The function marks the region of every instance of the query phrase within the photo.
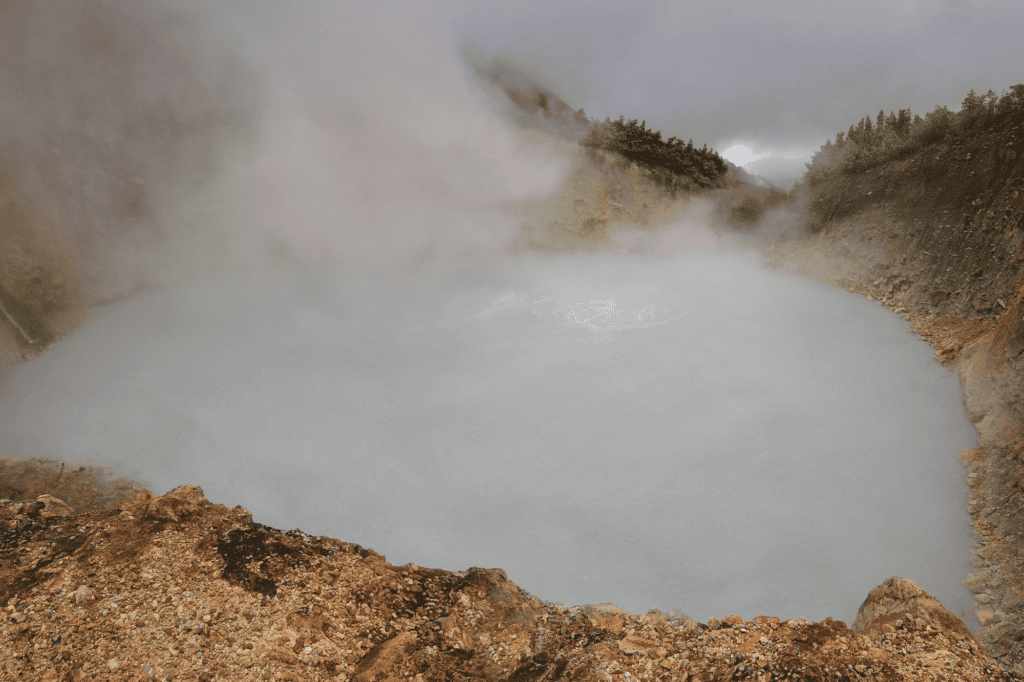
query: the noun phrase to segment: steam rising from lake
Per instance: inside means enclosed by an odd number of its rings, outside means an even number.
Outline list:
[[[956,378],[933,361],[929,347],[903,330],[901,321],[860,297],[707,250],[688,250],[663,258],[608,254],[470,260],[382,283],[371,278],[329,280],[289,266],[151,292],[103,309],[79,335],[2,378],[0,446],[5,452],[113,462],[163,491],[184,482],[201,485],[212,501],[244,505],[263,523],[356,541],[386,554],[390,561],[462,570],[472,565],[501,566],[519,584],[543,598],[573,604],[611,600],[629,611],[677,607],[699,619],[729,614],[852,619],[867,591],[891,575],[908,575],[955,610],[970,609],[971,597],[960,585],[971,543],[958,450],[975,444]]]
[[[852,619],[867,591],[892,575],[907,575],[959,614],[973,605],[959,581],[967,572],[971,538],[958,450],[975,444],[956,378],[933,362],[931,350],[889,313],[856,296],[762,266],[758,256],[717,235],[697,202],[663,231],[625,232],[592,252],[541,256],[523,247],[522,227],[549,222],[542,208],[576,161],[572,146],[515,128],[485,85],[475,82],[444,16],[410,6],[395,14],[365,3],[262,3],[259,15],[229,4],[189,9],[248,65],[257,104],[245,135],[197,149],[218,160],[186,184],[160,175],[160,190],[146,194],[146,241],[123,240],[107,267],[128,272],[143,292],[100,308],[77,334],[0,377],[0,449],[4,454],[114,463],[163,492],[182,483],[199,484],[213,502],[245,505],[261,523],[359,542],[402,562],[461,570],[473,565],[506,568],[510,578],[540,597],[570,604],[611,601],[630,611],[678,607],[699,619],[729,614]]]

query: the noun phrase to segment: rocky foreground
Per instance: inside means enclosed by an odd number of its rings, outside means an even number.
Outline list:
[[[1020,680],[985,654],[963,623],[908,579],[892,578],[869,593],[851,630],[841,621],[804,622],[760,616],[749,622],[735,615],[701,624],[655,612],[640,617],[608,605],[568,608],[542,601],[521,590],[499,569],[471,568],[458,574],[411,565],[395,566],[371,550],[329,538],[281,531],[255,523],[246,509],[209,503],[197,486],[182,486],[158,498],[144,491],[115,509],[78,513],[49,494],[27,501],[0,500],[0,599],[5,610],[0,631],[0,680],[467,680],[638,680]]]

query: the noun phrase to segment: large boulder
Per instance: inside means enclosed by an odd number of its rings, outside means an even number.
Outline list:
[[[163,521],[182,522],[201,513],[203,509],[210,506],[201,488],[193,485],[182,485],[159,497],[153,496],[148,490],[140,493],[121,507],[136,517],[141,518],[145,517]]]
[[[952,637],[959,637],[973,641],[973,637],[966,625],[935,598],[909,579],[894,576],[873,589],[860,607],[852,629],[857,633],[863,635],[881,635],[888,631],[889,626],[895,628],[907,623],[922,620],[936,630],[940,630]]]

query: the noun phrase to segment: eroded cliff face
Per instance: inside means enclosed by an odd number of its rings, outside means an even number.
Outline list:
[[[967,414],[979,431],[979,447],[960,454],[972,492],[968,508],[980,541],[972,563],[979,570],[963,582],[977,597],[977,614],[983,627],[977,636],[985,648],[1005,665],[1020,670],[1024,667],[1024,434],[1024,230],[1024,117],[1018,116],[998,120],[990,128],[956,136],[855,175],[837,174],[803,191],[808,231],[815,236],[777,245],[776,259],[793,261],[817,277],[875,299],[909,321],[911,328],[936,347],[936,359],[960,375]]]
[[[19,503],[0,501],[0,678],[14,680],[402,680],[760,680],[1020,680],[1000,667],[978,645],[963,623],[908,579],[890,579],[869,594],[852,629],[835,620],[812,623],[761,616],[748,622],[734,615],[700,624],[654,612],[638,617],[608,605],[571,608],[541,601],[518,588],[501,569],[470,568],[457,574],[410,565],[394,566],[370,549],[296,531],[284,532],[255,523],[245,509],[211,504],[195,486],[182,486],[157,499],[144,491],[115,509],[78,514],[52,496]]]

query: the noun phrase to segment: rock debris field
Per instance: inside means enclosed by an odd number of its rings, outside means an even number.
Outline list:
[[[502,570],[476,568],[454,573],[412,565],[394,566],[374,551],[329,538],[276,530],[254,522],[244,508],[210,504],[197,486],[181,486],[158,498],[145,491],[116,508],[75,514],[65,503],[49,495],[22,501],[0,500],[0,596],[5,610],[0,632],[0,680],[468,680],[694,680],[1018,680],[986,656],[963,623],[908,579],[892,578],[869,594],[852,629],[840,621],[805,622],[760,616],[748,622],[733,614],[699,624],[684,616],[653,611],[645,615],[630,615],[609,604],[568,608],[539,600],[514,585]]]

